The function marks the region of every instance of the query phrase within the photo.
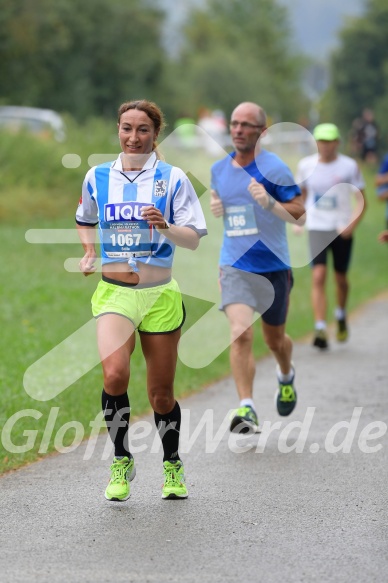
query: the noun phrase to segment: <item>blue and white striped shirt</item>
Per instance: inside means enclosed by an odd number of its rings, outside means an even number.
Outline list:
[[[127,261],[130,256],[139,261],[155,266],[170,268],[172,265],[175,245],[155,229],[150,227],[141,217],[140,211],[143,206],[153,205],[161,211],[166,221],[177,226],[184,226],[194,229],[200,236],[207,235],[205,220],[200,203],[191,182],[182,170],[158,159],[154,152],[141,170],[123,172],[121,154],[116,161],[103,164],[91,168],[86,175],[82,189],[82,195],[76,214],[76,223],[86,226],[99,226],[102,264],[119,261]]]

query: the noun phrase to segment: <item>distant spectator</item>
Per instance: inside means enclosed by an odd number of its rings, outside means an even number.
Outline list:
[[[227,126],[226,119],[224,113],[220,110],[211,111],[207,109],[203,109],[200,113],[198,123],[199,127],[206,132],[204,144],[207,153],[213,156],[217,156],[221,153],[220,149],[226,146]]]
[[[363,122],[361,117],[358,117],[353,120],[351,127],[350,134],[350,142],[351,154],[359,159],[361,157],[362,143],[362,134],[363,134],[362,130]]]
[[[373,111],[369,109],[364,109],[362,116],[361,138],[362,142],[361,147],[361,159],[369,163],[377,163],[378,139],[378,127],[375,121]]]
[[[353,121],[351,129],[351,150],[353,155],[359,157],[368,163],[377,163],[378,142],[379,134],[378,127],[375,121],[373,110],[366,108],[362,111],[362,115]]]

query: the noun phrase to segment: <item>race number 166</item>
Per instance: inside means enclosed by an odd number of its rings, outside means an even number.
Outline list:
[[[245,226],[246,222],[245,217],[244,215],[232,215],[227,218],[230,227],[240,227]]]

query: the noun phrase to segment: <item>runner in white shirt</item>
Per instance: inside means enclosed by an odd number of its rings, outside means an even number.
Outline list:
[[[86,276],[96,272],[95,228],[98,224],[101,247],[102,278],[92,298],[92,312],[97,321],[97,341],[103,369],[104,386],[102,394],[102,407],[110,436],[114,444],[115,455],[111,468],[111,478],[105,492],[107,500],[122,501],[130,497],[130,482],[136,474],[127,434],[130,412],[127,390],[130,376],[130,359],[135,346],[135,330],[138,331],[147,367],[147,391],[163,446],[164,481],[162,498],[187,498],[183,466],[178,452],[181,417],[180,408],[174,396],[174,381],[177,358],[177,347],[185,315],[181,294],[177,283],[172,277],[171,269],[176,245],[195,250],[201,237],[206,234],[206,226],[201,207],[193,187],[183,171],[160,160],[156,140],[164,124],[162,112],[153,102],[142,100],[121,104],[118,114],[118,133],[122,152],[116,161],[92,168],[86,175],[76,216],[77,227],[85,254],[79,265],[81,271]]]
[[[327,123],[316,126],[314,136],[317,142],[318,154],[304,158],[299,163],[295,179],[300,184],[307,214],[306,224],[309,234],[309,243],[312,266],[312,304],[315,321],[315,332],[313,345],[320,349],[328,349],[327,324],[327,299],[325,290],[327,274],[327,252],[332,251],[335,276],[337,306],[335,312],[337,323],[337,340],[341,342],[346,341],[348,334],[348,327],[346,319],[346,308],[349,290],[347,274],[351,256],[354,230],[359,223],[365,210],[364,181],[357,164],[352,158],[339,153],[340,135],[338,128],[334,124]]]

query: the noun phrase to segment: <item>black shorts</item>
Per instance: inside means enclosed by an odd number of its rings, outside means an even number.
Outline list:
[[[237,303],[247,305],[253,308],[256,312],[260,313],[264,322],[269,325],[278,326],[285,324],[286,320],[289,303],[289,296],[293,283],[292,270],[287,270],[257,274],[240,270],[230,266],[220,266],[220,282],[222,302],[219,310],[224,310],[227,305]]]
[[[346,239],[342,238],[336,231],[316,231],[312,230],[308,232],[309,238],[310,255],[312,266],[319,265],[327,265],[327,260],[328,250],[331,250],[333,258],[334,270],[340,273],[346,273],[349,267],[351,256],[353,238]]]

